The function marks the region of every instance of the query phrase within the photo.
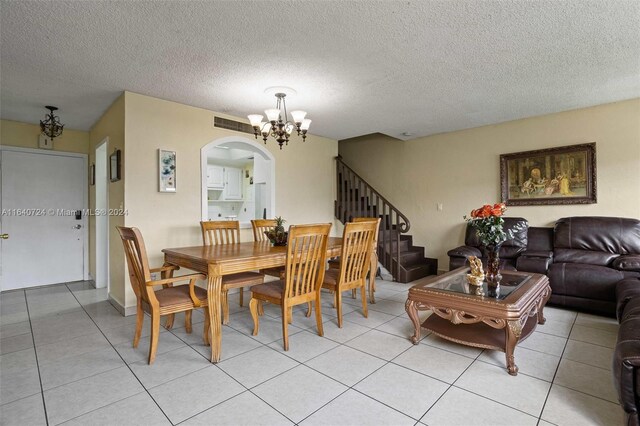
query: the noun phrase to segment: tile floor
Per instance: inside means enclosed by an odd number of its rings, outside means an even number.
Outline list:
[[[176,318],[175,329],[161,332],[156,363],[147,366],[148,320],[138,349],[131,348],[135,317],[122,317],[106,300],[106,293],[82,282],[0,294],[0,425],[74,424],[108,425],[141,424],[250,424],[359,425],[363,424],[426,425],[549,425],[622,425],[623,417],[612,383],[610,365],[617,328],[615,320],[547,307],[547,323],[520,345],[515,354],[521,373],[513,378],[505,372],[503,354],[453,344],[428,334],[415,346],[407,341],[412,329],[402,306],[409,285],[378,281],[377,303],[370,306],[369,319],[362,318],[359,301],[345,297],[344,329],[337,329],[335,313],[326,294],[323,310],[325,337],[317,336],[313,318],[305,318],[303,309],[296,309],[290,332],[290,352],[282,351],[280,314],[277,307],[266,306],[258,337],[251,336],[252,322],[247,308],[240,308],[232,296],[230,326],[223,326],[223,361],[214,366],[206,360],[210,350],[201,343],[203,313],[194,313],[194,334],[186,334],[182,317]]]

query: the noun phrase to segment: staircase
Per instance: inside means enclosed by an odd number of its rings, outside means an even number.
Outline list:
[[[394,280],[403,283],[410,282],[437,273],[437,259],[424,257],[424,247],[414,246],[412,236],[407,234],[410,228],[410,222],[407,217],[342,161],[341,157],[337,157],[337,199],[335,203],[335,216],[343,223],[349,222],[353,217],[366,217],[381,218],[378,242],[378,252],[379,260],[382,264],[392,275]]]

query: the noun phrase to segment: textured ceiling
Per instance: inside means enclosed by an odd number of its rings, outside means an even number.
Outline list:
[[[508,1],[204,1],[128,1],[124,2],[54,1],[0,1],[0,116],[5,119],[37,123],[44,116],[46,104],[58,105],[60,117],[67,127],[88,130],[123,89],[242,117],[274,106],[275,99],[263,94],[265,88],[276,85],[292,86],[299,94],[287,99],[289,110],[305,109],[313,121],[311,133],[341,139],[377,132],[404,139],[404,131],[412,134],[409,138],[633,98],[640,97],[640,1],[596,0]]]

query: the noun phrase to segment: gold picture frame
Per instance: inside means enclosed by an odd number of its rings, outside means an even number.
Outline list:
[[[507,154],[501,154],[500,159],[501,201],[510,206],[545,205],[588,204],[597,203],[596,166],[596,142],[590,143]]]

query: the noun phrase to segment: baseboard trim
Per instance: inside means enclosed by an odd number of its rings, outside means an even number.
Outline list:
[[[108,296],[108,300],[116,309],[122,315],[126,317],[127,316],[135,315],[136,313],[136,307],[134,306],[130,307],[126,307],[124,306],[118,301],[109,294]]]

